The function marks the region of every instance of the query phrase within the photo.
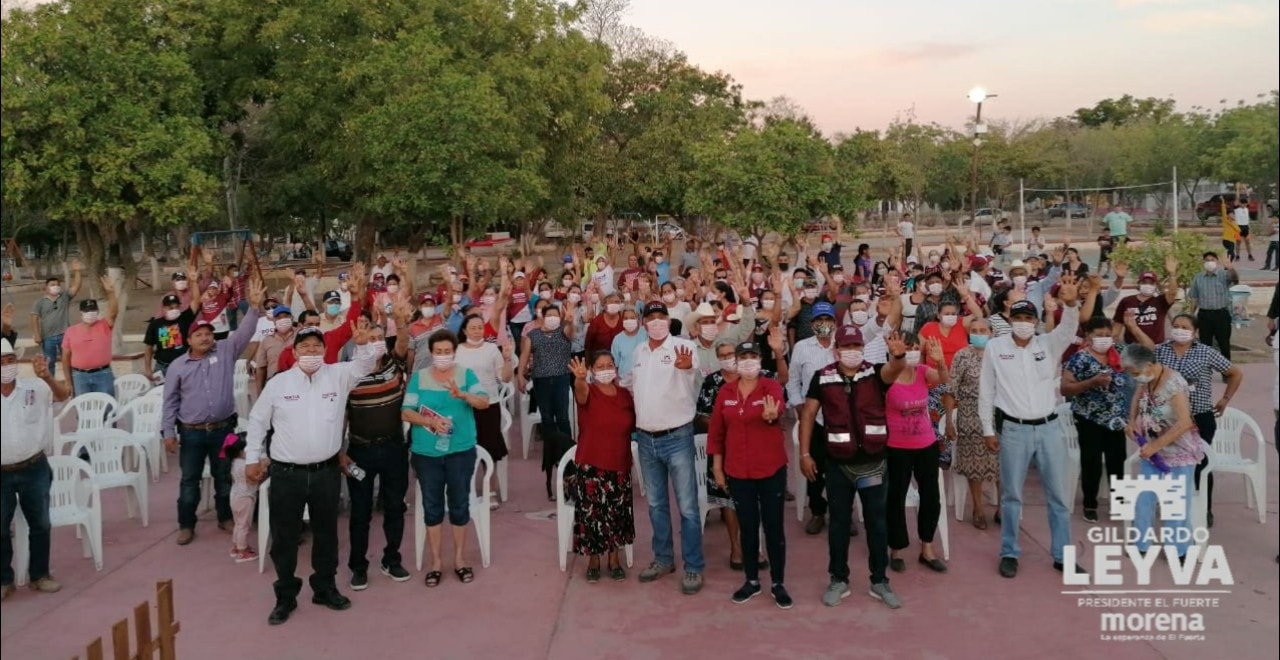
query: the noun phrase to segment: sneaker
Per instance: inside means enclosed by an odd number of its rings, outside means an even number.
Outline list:
[[[179,532],[176,538],[176,544],[183,546],[190,544],[194,539],[195,534],[193,529],[182,528]]]
[[[1000,559],[998,571],[1001,576],[1007,578],[1015,578],[1018,571],[1018,559],[1011,557],[1003,557]]]
[[[54,593],[61,590],[62,585],[51,577],[47,576],[34,580],[31,584],[31,589],[44,593]]]
[[[253,548],[246,548],[238,553],[235,562],[238,563],[243,563],[252,562],[258,560],[258,555]]]
[[[233,559],[237,559],[241,551],[232,545],[229,551],[229,557]]]
[[[368,588],[367,570],[353,570],[350,582],[350,586],[353,591],[362,591]]]
[[[762,588],[759,582],[748,581],[732,595],[732,602],[736,604],[742,604],[747,602],[762,592]]]
[[[902,607],[902,603],[898,596],[894,593],[887,582],[873,584],[869,591],[869,595],[878,600],[882,601],[885,605],[891,609],[897,609]]]
[[[386,564],[381,565],[380,570],[382,574],[389,577],[395,581],[400,582],[404,582],[412,579],[410,574],[400,563],[390,565]]]
[[[686,595],[691,595],[696,594],[701,591],[703,584],[703,576],[699,573],[695,573],[686,571],[681,582],[681,592]]]
[[[806,524],[804,530],[807,535],[816,535],[821,533],[826,525],[825,516],[819,515],[813,515]]]
[[[833,579],[830,583],[822,598],[824,605],[830,607],[838,606],[843,599],[848,598],[851,594],[848,583],[844,581]]]
[[[1091,524],[1096,524],[1099,522],[1099,518],[1097,509],[1085,509],[1083,515],[1083,519],[1087,522]]]
[[[792,608],[794,603],[792,598],[782,584],[773,584],[771,591],[772,595],[778,608],[786,610]]]
[[[654,581],[667,574],[675,573],[675,567],[670,565],[664,565],[655,561],[640,572],[638,578],[640,582],[644,583]]]

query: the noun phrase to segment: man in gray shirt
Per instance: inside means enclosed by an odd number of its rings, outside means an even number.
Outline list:
[[[173,360],[166,374],[162,423],[162,431],[167,451],[179,453],[181,476],[178,503],[179,545],[188,545],[193,539],[204,467],[207,458],[214,481],[215,499],[219,529],[230,531],[234,522],[230,502],[231,477],[229,461],[219,457],[227,435],[234,432],[237,424],[234,391],[234,371],[236,362],[256,336],[256,324],[266,294],[262,282],[256,278],[248,283],[249,309],[237,329],[226,339],[214,341],[212,324],[198,319],[187,332],[188,353]]]
[[[32,338],[49,361],[51,372],[56,373],[56,368],[60,360],[61,345],[64,333],[70,324],[69,314],[71,301],[78,295],[82,282],[82,265],[78,259],[73,259],[70,264],[71,276],[71,286],[69,292],[63,289],[61,279],[57,277],[47,278],[44,294],[34,304],[32,315]]]

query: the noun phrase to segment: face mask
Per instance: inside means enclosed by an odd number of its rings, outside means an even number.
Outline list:
[[[921,356],[921,352],[918,350],[911,350],[906,352],[905,357],[905,362],[908,367],[914,367],[920,364]]]
[[[701,338],[709,342],[714,340],[719,334],[719,329],[717,325],[713,324],[699,325],[699,334]]]
[[[573,279],[571,278],[564,278],[562,281],[563,286],[567,287],[573,284]]]
[[[930,263],[935,265],[939,263],[941,258],[937,255],[930,255],[929,257],[929,261]]]
[[[862,351],[854,349],[839,350],[840,362],[844,367],[851,369],[855,369],[861,366],[864,360],[864,355]]]
[[[950,262],[942,262],[940,266],[943,271],[948,271],[952,268]]]
[[[845,275],[841,274],[837,274],[833,276],[834,281],[838,284],[843,284],[845,281]]]
[[[833,335],[835,328],[834,324],[825,323],[813,326],[813,330],[816,336],[823,338],[828,338]]]
[[[181,315],[182,313],[180,309],[169,309],[165,311],[165,319],[171,321],[177,320]]]
[[[420,311],[424,319],[430,319],[434,317],[436,312],[436,308],[432,306],[425,306],[420,308]]]
[[[646,327],[647,333],[651,339],[657,340],[661,341],[668,337],[670,328],[670,323],[669,319],[653,319],[646,322]]]
[[[49,294],[56,296],[61,294],[63,288],[59,285],[50,285],[48,289]]]
[[[663,263],[664,259],[662,256],[656,256],[654,259],[656,264],[657,263],[659,264]]]
[[[1139,286],[1139,290],[1140,294],[1146,296],[1150,297],[1155,295],[1157,291],[1157,286],[1150,284],[1143,284]]]
[[[1184,344],[1191,342],[1194,334],[1192,330],[1180,328],[1173,328],[1170,333],[1172,340],[1177,343]]]
[[[621,303],[607,303],[605,307],[606,313],[611,314],[616,314],[620,312],[622,307]]]
[[[984,335],[970,335],[970,345],[979,349],[985,349],[990,339],[990,336]]]
[[[665,303],[669,305],[675,304],[676,300],[676,294],[666,293],[668,294],[663,294],[662,298]]]
[[[1204,261],[1204,269],[1206,272],[1213,273],[1218,269],[1219,265],[1217,261]]]
[[[784,271],[788,270],[790,265],[789,262],[780,262],[779,264],[779,268]]]
[[[1114,339],[1108,336],[1106,337],[1095,337],[1091,339],[1091,347],[1098,352],[1105,352],[1112,348],[1114,344]]]
[[[462,295],[456,293],[452,295],[452,302],[454,303],[458,303],[462,300]]]
[[[13,383],[17,377],[19,369],[19,365],[15,363],[0,367],[0,383],[7,384]]]
[[[803,290],[805,285],[805,279],[793,279],[794,288]]]
[[[939,283],[932,283],[927,285],[927,290],[930,295],[936,296],[941,295],[944,289],[943,285]]]
[[[610,369],[602,369],[594,372],[594,378],[597,383],[604,384],[611,384],[616,378],[617,374],[616,370]]]
[[[1015,286],[1022,287],[1026,285],[1027,281],[1027,277],[1020,275],[1018,276],[1013,276],[1012,280]]]
[[[538,292],[539,297],[544,298],[551,298],[553,294],[550,289],[546,289],[540,290]]]
[[[398,292],[400,287],[396,284],[390,284],[385,287],[388,294],[394,294]]]
[[[372,353],[375,359],[379,359],[387,353],[387,346],[384,339],[373,339],[369,344],[371,353]]]
[[[237,279],[240,273],[233,271],[227,273],[227,276],[231,279]]]
[[[1021,339],[1027,339],[1035,335],[1035,324],[1030,322],[1019,321],[1017,322],[1012,322],[1011,325],[1012,333],[1017,337]]]
[[[495,296],[489,295],[484,295],[481,299],[482,304],[486,305],[490,305],[494,304],[496,300]]]
[[[759,272],[754,272],[751,276],[752,280],[757,284],[763,282],[764,278],[764,274]]]
[[[590,295],[590,299],[591,303],[596,304],[600,303],[600,298],[599,294],[594,293]]]
[[[883,276],[883,275],[887,274],[887,269],[883,268],[877,268],[876,270],[876,274],[879,275]]]
[[[636,331],[638,327],[638,320],[629,318],[627,319],[623,319],[622,323],[624,331],[630,333]]]
[[[174,286],[175,290],[179,291],[183,291],[187,290],[188,286],[188,282],[185,280],[179,280],[174,282]]]
[[[95,311],[90,312],[85,312],[81,314],[82,321],[86,324],[93,324],[99,320],[99,312]]]
[[[337,316],[341,311],[341,304],[330,304],[325,307],[326,314],[330,316]]]
[[[558,316],[545,316],[543,319],[543,325],[544,329],[553,331],[559,328],[561,324],[561,318]]]
[[[1148,375],[1144,374],[1141,374],[1133,377],[1136,383],[1145,385],[1148,384],[1153,380],[1153,376]]]
[[[739,361],[737,366],[739,375],[749,379],[757,377],[761,370],[761,360],[757,359],[744,359]]]
[[[850,311],[850,321],[855,325],[861,326],[866,324],[869,320],[869,313],[864,310]]]
[[[731,357],[729,358],[724,358],[719,360],[721,370],[727,373],[735,373],[738,369],[738,363],[735,357]]]
[[[822,249],[825,250],[831,250],[834,244],[831,242],[823,242],[822,245]]]
[[[949,328],[955,326],[958,320],[958,316],[953,314],[949,314],[940,316],[939,319],[941,326]]]
[[[277,331],[284,333],[289,332],[293,327],[293,320],[289,318],[283,318],[275,321],[274,325]]]
[[[447,370],[454,365],[455,357],[454,355],[451,354],[447,355],[432,355],[432,362],[434,367],[439,370]]]
[[[815,288],[810,288],[804,290],[804,296],[809,299],[815,299],[818,294],[818,290]]]
[[[581,300],[581,294],[576,292],[572,293],[569,293],[567,297],[568,301],[575,304],[579,303]]]
[[[315,373],[324,363],[324,355],[308,355],[298,357],[297,363],[303,372],[309,374]]]
[[[761,301],[761,305],[762,309],[769,310],[773,309],[776,303],[775,300],[770,299],[766,299]]]

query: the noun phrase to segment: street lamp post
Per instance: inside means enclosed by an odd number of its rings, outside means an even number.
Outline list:
[[[970,185],[970,216],[971,224],[979,233],[980,239],[980,231],[977,227],[976,217],[978,192],[978,166],[979,148],[982,142],[981,135],[986,133],[986,127],[981,121],[983,101],[998,96],[990,93],[980,87],[976,87],[969,92],[967,96],[970,101],[976,104],[976,110],[972,133],[973,143],[973,148],[971,160]]]

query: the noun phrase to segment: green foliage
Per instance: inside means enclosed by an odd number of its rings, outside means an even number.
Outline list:
[[[1107,126],[1119,126],[1134,121],[1149,120],[1160,122],[1174,115],[1174,101],[1170,99],[1160,99],[1152,97],[1141,99],[1126,94],[1117,99],[1103,99],[1090,108],[1080,108],[1073,113],[1073,117],[1080,125],[1092,128]]]
[[[1243,104],[1220,113],[1214,127],[1220,141],[1220,148],[1212,155],[1212,172],[1222,180],[1232,182],[1245,182],[1263,190],[1270,189],[1280,178],[1280,91],[1272,90],[1263,102],[1251,105]]]
[[[1179,286],[1184,287],[1189,286],[1192,278],[1201,270],[1204,252],[1211,249],[1204,236],[1193,232],[1179,231],[1164,235],[1148,234],[1140,244],[1131,243],[1115,247],[1110,257],[1113,262],[1120,262],[1129,265],[1130,277],[1135,280],[1140,273],[1150,271],[1162,275],[1166,272],[1165,268],[1166,258],[1172,254],[1177,260],[1178,268],[1177,272]]]

